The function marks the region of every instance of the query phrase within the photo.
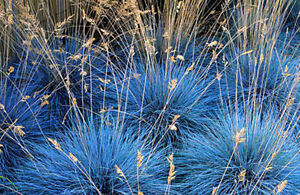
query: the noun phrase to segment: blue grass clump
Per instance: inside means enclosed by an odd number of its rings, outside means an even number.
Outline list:
[[[210,79],[198,73],[196,69],[192,70],[188,70],[181,66],[171,65],[167,67],[158,67],[146,69],[138,67],[130,71],[125,78],[121,78],[122,82],[116,86],[112,86],[106,92],[105,101],[108,109],[112,106],[121,118],[125,119],[126,125],[132,127],[126,132],[134,137],[139,137],[139,134],[147,136],[144,138],[153,143],[162,143],[162,145],[176,144],[182,138],[195,132],[199,131],[199,127],[207,122],[207,116],[211,115],[217,107],[215,103],[219,101],[218,96],[218,91],[210,91],[209,85]],[[169,125],[175,125],[178,130],[171,129]],[[174,88],[170,89],[173,81]],[[174,117],[178,119],[175,122]]]
[[[81,109],[82,111],[89,110],[93,108],[97,109],[103,103],[97,100],[101,99],[103,93],[99,87],[101,83],[100,78],[110,77],[111,73],[109,66],[107,62],[107,58],[104,54],[95,52],[99,50],[99,48],[95,47],[86,48],[80,40],[74,38],[62,40],[54,38],[53,43],[42,47],[37,41],[33,41],[32,46],[28,48],[24,46],[23,53],[19,59],[19,63],[15,64],[16,74],[14,74],[15,79],[20,82],[33,83],[36,87],[35,92],[40,95],[51,95],[48,98],[50,110],[54,117],[58,118],[62,121],[65,116],[68,115],[74,106]],[[73,104],[74,97],[76,100],[76,105]]]
[[[285,56],[284,53],[280,53],[274,50],[272,56],[267,56],[271,54],[261,53],[258,55],[254,54],[254,55],[250,54],[241,56],[238,60],[234,60],[227,70],[226,78],[223,82],[222,88],[229,91],[232,100],[237,100],[239,103],[248,105],[257,104],[262,110],[267,111],[269,108],[272,111],[277,111],[283,110],[289,100],[295,98],[294,106],[292,113],[296,112],[297,98],[295,97],[299,97],[299,86],[297,83],[297,74],[300,68],[296,65],[299,63],[299,59],[295,56],[289,57]],[[256,55],[256,60],[253,56]]]
[[[122,134],[122,129],[118,129],[115,125],[111,124],[108,119],[98,119],[74,123],[67,135],[58,135],[56,139],[58,142],[56,149],[53,144],[47,145],[37,145],[33,147],[40,154],[35,157],[34,161],[28,161],[25,166],[17,171],[18,178],[18,182],[15,183],[22,193],[27,193],[68,194],[92,194],[97,193],[108,194],[112,193],[121,194],[137,193],[139,183],[139,191],[148,194],[162,194],[166,188],[167,179],[164,175],[168,170],[168,163],[161,152],[151,152],[136,141],[132,141],[131,136]],[[142,165],[139,169],[139,178],[137,181],[137,156],[139,150],[145,158],[142,161]],[[118,174],[116,168],[116,164],[124,174],[126,179]],[[77,160],[75,161],[70,157],[71,153]],[[52,137],[52,142],[56,138]],[[57,148],[61,146],[61,150]]]
[[[238,194],[271,194],[274,189],[277,194],[279,188],[277,187],[287,179],[287,183],[283,190],[283,194],[296,194],[300,192],[300,185],[299,151],[291,136],[278,119],[270,115],[262,120],[258,113],[248,112],[239,112],[230,114],[220,115],[219,120],[208,124],[207,131],[212,132],[208,135],[194,134],[185,140],[183,148],[178,154],[177,158],[178,166],[178,186],[183,194],[212,194],[214,187],[218,194],[227,194],[231,193]]]
[[[21,165],[26,158],[30,158],[32,156],[30,148],[27,147],[28,144],[39,143],[45,141],[44,136],[50,135],[49,126],[51,122],[49,119],[47,110],[42,108],[39,97],[34,98],[31,96],[32,92],[30,87],[19,88],[13,85],[8,82],[5,84],[1,82],[0,93],[0,142],[1,146],[0,163],[0,176],[7,177],[13,180],[14,174],[14,169]]]

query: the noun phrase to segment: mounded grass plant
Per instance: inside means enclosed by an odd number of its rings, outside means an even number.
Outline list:
[[[289,99],[297,97],[299,93],[299,86],[297,80],[299,69],[297,66],[299,60],[296,56],[288,57],[281,53],[274,51],[273,55],[265,59],[262,57],[267,55],[262,52],[257,59],[255,54],[243,55],[240,51],[239,59],[235,59],[230,66],[229,70],[226,70],[226,78],[225,82],[227,83],[229,90],[236,92],[238,94],[232,93],[232,99],[236,99],[241,103],[252,104],[256,101],[261,107],[267,111],[269,109],[279,111],[283,109]],[[266,48],[263,52],[268,52]],[[223,88],[227,87],[224,83]]]
[[[206,86],[214,80],[203,76],[200,71],[191,67],[187,68],[178,64],[174,64],[170,63],[166,70],[164,66],[155,68],[154,70],[139,68],[140,64],[135,65],[138,68],[132,68],[127,75],[119,85],[110,88],[107,92],[105,101],[108,108],[112,106],[120,118],[126,120],[126,125],[132,127],[125,131],[133,137],[147,136],[145,138],[152,143],[163,142],[162,145],[175,144],[183,138],[192,133],[200,131],[198,127],[205,124],[207,120],[207,116],[211,115],[218,108],[214,103],[218,101],[218,91],[212,91]]]
[[[15,66],[18,71],[15,75],[15,80],[22,83],[27,83],[35,86],[34,93],[38,95],[42,95],[47,98],[52,116],[62,121],[61,122],[65,120],[67,115],[74,113],[74,107],[81,109],[81,112],[90,111],[93,109],[98,109],[102,106],[103,94],[103,89],[98,86],[102,85],[101,81],[112,77],[111,68],[108,63],[108,59],[96,46],[92,48],[92,42],[90,39],[85,43],[78,39],[72,38],[68,39],[54,39],[52,44],[41,46],[39,42],[35,40],[32,40],[32,45],[23,48],[22,54]],[[36,51],[48,51],[44,53]]]
[[[291,135],[282,122],[272,115],[268,115],[261,119],[260,113],[249,110],[245,112],[231,113],[225,113],[219,116],[219,120],[211,122],[207,127],[207,131],[212,132],[208,135],[194,134],[184,141],[183,150],[177,154],[178,172],[178,187],[182,193],[203,194],[211,194],[214,190],[214,193],[225,194],[231,193],[244,194],[254,193],[263,194],[277,193],[292,194],[299,193],[299,154],[298,149]]]
[[[34,98],[30,96],[32,92],[30,87],[19,88],[15,85],[8,82],[8,84],[1,83],[0,94],[0,140],[1,148],[0,163],[0,175],[5,176],[10,178],[14,177],[14,169],[19,167],[25,159],[31,156],[31,148],[27,147],[29,144],[40,143],[44,141],[45,136],[52,134],[51,130],[51,121],[48,117],[48,113],[46,109],[42,108],[41,103],[41,97]]]
[[[119,129],[107,119],[96,119],[93,120],[77,122],[69,129],[69,133],[65,135],[60,135],[55,138],[52,136],[52,141],[55,145],[49,144],[37,145],[33,146],[39,155],[35,157],[34,161],[28,161],[23,168],[17,170],[18,180],[15,184],[20,188],[20,192],[25,193],[38,193],[42,192],[51,194],[55,193],[64,194],[91,194],[95,193],[102,194],[129,194],[132,192],[136,193],[140,191],[146,194],[151,193],[163,194],[167,186],[167,177],[164,177],[168,164],[165,159],[162,151],[158,151],[152,152],[145,147],[141,147],[142,143],[135,141],[127,134],[122,134],[122,129]],[[142,154],[143,158],[138,158],[138,150]],[[137,167],[138,159],[140,159],[141,166]],[[119,169],[116,169],[116,164]]]
[[[300,28],[294,27],[292,29],[286,28],[284,21],[289,14],[289,8],[294,2],[282,0],[284,1],[259,1],[255,2],[241,1],[236,1],[228,12],[225,20],[221,25],[220,42],[226,46],[217,54],[220,61],[225,65],[220,71],[224,73],[219,86],[224,101],[246,109],[253,107],[258,107],[266,113],[272,112],[276,115],[281,115],[281,119],[288,119],[290,124],[296,123],[299,119],[299,103],[298,99],[299,95],[299,83],[298,75],[299,69],[298,65],[299,60],[298,53],[298,47],[295,43],[299,40],[298,32]]]

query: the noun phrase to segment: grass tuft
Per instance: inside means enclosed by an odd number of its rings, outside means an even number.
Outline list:
[[[298,149],[291,135],[282,123],[272,115],[264,116],[262,121],[260,114],[251,111],[228,114],[218,116],[220,120],[212,122],[208,127],[207,131],[212,131],[207,137],[200,134],[192,135],[185,141],[183,150],[178,153],[177,161],[179,166],[178,171],[181,183],[178,184],[183,193],[211,194],[214,189],[216,193],[224,194],[233,193],[242,194],[249,193],[270,194],[274,189],[277,193],[277,186],[287,179],[287,184],[283,190],[283,193],[288,194],[299,193],[299,157]]]
[[[167,176],[163,181],[164,170],[168,162],[164,162],[160,152],[151,153],[151,151],[139,146],[139,142],[133,142],[129,136],[118,133],[117,127],[110,123],[108,119],[94,119],[96,120],[83,121],[76,123],[69,129],[69,134],[50,138],[50,145],[36,145],[35,149],[40,155],[36,157],[34,161],[27,162],[24,168],[18,170],[18,181],[16,184],[22,193],[37,193],[42,192],[51,194],[55,193],[72,194],[87,194],[94,193],[103,194],[114,193],[121,194],[136,193],[138,189],[144,193],[163,193],[166,186]],[[137,162],[138,153],[145,158],[139,158],[139,170]]]
[[[144,134],[146,140],[154,144],[163,142],[163,145],[175,144],[183,138],[192,133],[199,131],[199,127],[207,121],[207,116],[213,113],[218,107],[213,103],[219,100],[214,99],[219,95],[217,91],[210,91],[207,86],[213,79],[206,78],[191,68],[177,67],[174,65],[170,64],[169,69],[163,69],[166,67],[158,67],[154,70],[144,70],[142,67],[131,71],[121,84],[117,88],[118,90],[106,94],[107,108],[113,106],[114,110],[118,111],[119,117],[125,120],[127,126],[133,127],[126,131],[131,136],[138,137]],[[117,99],[116,103],[111,103],[113,99]]]

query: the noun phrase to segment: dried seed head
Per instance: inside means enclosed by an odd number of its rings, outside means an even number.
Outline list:
[[[77,101],[75,97],[74,98],[73,96],[72,101],[75,106],[77,103]]]
[[[239,131],[241,132],[237,132],[234,139],[235,139],[235,141],[237,144],[242,143],[246,141],[245,134],[245,128],[244,127]]]
[[[85,76],[87,76],[87,72],[83,70],[81,70],[80,73],[80,75],[84,77]]]
[[[175,123],[180,116],[181,115],[175,115],[173,119],[172,120],[172,124],[170,125],[169,126],[170,129],[173,130],[177,130],[177,128],[175,124]]]
[[[169,124],[169,129],[174,130],[175,130],[176,132],[177,128],[175,124],[171,124],[170,126]]]
[[[176,8],[176,12],[177,14],[182,6],[183,2],[183,1],[179,1]]]
[[[243,55],[241,56],[249,54],[253,52],[253,50],[248,50],[250,51],[247,51],[241,54]]]
[[[177,55],[176,59],[180,59],[178,60],[184,61],[185,60],[183,56],[181,55]]]
[[[220,81],[222,76],[221,74],[217,73],[216,72],[216,77],[218,81]]]
[[[46,100],[51,96],[49,95],[43,95],[43,99]]]
[[[170,81],[168,87],[168,89],[172,91],[177,85],[177,79],[174,79]]]
[[[295,98],[291,98],[287,103],[287,107],[289,107],[293,105]]]
[[[193,70],[195,63],[194,63],[188,68],[187,69],[185,73],[186,74],[190,72],[192,70]]]
[[[4,105],[0,103],[0,110],[3,110],[4,113],[6,113],[5,106]]]
[[[260,56],[260,62],[261,64],[264,60],[264,55],[262,53]]]
[[[49,105],[49,101],[47,100],[46,100],[42,102],[41,105],[42,107],[46,105]]]
[[[173,55],[170,59],[170,60],[172,63],[176,63],[177,61]]]
[[[273,152],[272,157],[271,155],[271,160],[273,160],[277,154],[277,152]]]
[[[107,112],[108,108],[107,110],[107,107],[105,107],[101,109],[100,113],[102,114],[106,112]]]
[[[0,145],[0,154],[4,153],[3,152],[1,148],[4,146],[1,144]]]
[[[116,165],[115,166],[115,167],[117,171],[117,173],[118,173],[120,177],[126,178],[124,174],[120,168]]]
[[[111,35],[111,33],[104,29],[100,29],[100,31],[104,34],[102,35],[107,36]]]
[[[219,25],[223,25],[222,26],[226,24],[227,20],[225,19],[219,23],[221,24]]]
[[[133,73],[133,78],[137,79],[138,78],[142,75],[141,74],[135,73],[134,75]]]
[[[14,133],[18,134],[23,137],[25,134],[24,130],[23,132],[24,127],[22,126],[16,126],[14,125],[12,126],[13,128]]]
[[[67,58],[70,59],[74,61],[76,61],[80,59],[81,58],[81,54],[76,54],[78,55],[71,56]]]
[[[216,41],[214,41],[210,43],[205,43],[210,47],[212,47],[217,45],[219,43]]]
[[[8,77],[11,73],[15,72],[14,71],[14,67],[10,66],[7,72]]]
[[[180,116],[181,115],[175,115],[172,121],[174,124]]]
[[[109,79],[103,79],[99,77],[98,79],[101,80],[99,81],[105,84],[109,84],[111,80]]]
[[[23,96],[21,100],[21,102],[26,102],[26,100],[27,100],[31,97],[27,95],[25,96]]]
[[[57,141],[58,140],[54,139],[48,138],[49,141],[54,145],[57,150],[62,151],[61,146]]]
[[[85,44],[84,43],[82,47],[89,48],[90,48],[95,40],[95,38],[90,38]]]
[[[77,158],[71,153],[69,151],[69,156],[72,160],[73,161],[76,163],[77,162],[79,162]]]
[[[176,172],[175,169],[175,165],[173,163],[173,154],[171,154],[167,159],[170,165],[169,173],[168,178],[168,185],[170,185],[172,180],[174,180],[176,176],[175,177]]]
[[[165,50],[165,53],[167,53],[171,51],[172,47],[171,46],[169,47]]]
[[[87,83],[84,84],[84,89],[85,93],[87,93],[89,84]]]
[[[283,191],[287,184],[287,180],[284,180],[283,182],[277,185],[277,186],[273,191],[275,194],[276,190],[277,188],[277,193],[281,193]]]
[[[142,162],[144,158],[144,157],[140,151],[138,149],[137,162],[137,168],[140,168],[142,166]]]
[[[264,170],[269,171],[273,169],[273,167],[268,167]]]
[[[244,171],[241,171],[238,177],[240,183],[241,182],[245,180],[246,170],[242,170]]]

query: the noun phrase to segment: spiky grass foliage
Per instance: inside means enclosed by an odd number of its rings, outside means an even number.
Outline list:
[[[150,63],[155,66],[161,64],[161,61],[169,61],[168,57],[172,56],[174,52],[181,55],[186,56],[185,53],[189,53],[188,48],[193,41],[198,38],[196,33],[209,34],[205,29],[208,26],[212,26],[211,29],[215,29],[215,26],[211,25],[214,22],[209,22],[210,11],[220,4],[220,1],[216,2],[201,0],[197,1],[193,0],[179,1],[172,1],[168,0],[160,1],[134,0],[136,1],[125,1],[121,3],[119,15],[121,19],[128,18],[128,22],[124,24],[124,38],[123,42],[134,45],[135,52],[139,55],[145,64]]]
[[[163,142],[163,145],[174,144],[182,138],[199,130],[199,126],[203,125],[207,120],[207,116],[211,114],[217,107],[214,103],[219,101],[217,91],[210,91],[209,86],[215,79],[207,78],[201,74],[199,70],[193,69],[192,67],[186,68],[179,66],[179,61],[178,64],[171,64],[166,70],[164,65],[151,70],[146,70],[137,65],[136,68],[132,68],[122,80],[120,85],[110,87],[106,92],[105,99],[105,104],[107,108],[113,108],[118,114],[116,116],[126,121],[126,125],[134,128],[125,132],[135,137],[145,135],[145,140],[158,144]]]
[[[258,107],[265,112],[273,112],[282,113],[282,116],[288,116],[289,120],[293,121],[298,117],[299,103],[298,104],[299,88],[298,75],[299,69],[298,65],[299,61],[298,54],[298,46],[292,43],[298,40],[297,33],[298,29],[297,27],[291,31],[286,33],[282,32],[284,28],[284,17],[288,15],[288,9],[292,2],[284,0],[276,1],[264,1],[260,0],[252,3],[238,0],[226,18],[222,25],[223,34],[221,39],[226,46],[220,51],[219,56],[223,53],[222,60],[225,66],[220,70],[225,73],[221,80],[220,89],[230,103],[235,103],[241,105],[245,108],[252,107]]]
[[[300,95],[299,84],[299,65],[298,51],[297,53],[298,46],[291,45],[287,38],[297,41],[298,38],[293,32],[283,35],[282,33],[281,37],[287,37],[282,40],[280,38],[277,43],[278,47],[265,48],[261,47],[259,51],[249,50],[241,53],[237,48],[233,48],[234,54],[226,53],[231,57],[225,58],[227,66],[224,70],[224,76],[219,84],[223,99],[227,99],[230,103],[239,105],[246,108],[251,107],[257,107],[267,113],[272,112],[277,114],[288,120],[287,125],[299,125],[299,99]],[[294,132],[294,127],[290,129]],[[299,133],[296,129],[295,133]]]
[[[299,18],[300,2],[296,0],[293,0],[289,8],[288,18],[287,19],[288,25],[299,25]]]
[[[227,194],[231,193],[242,194],[256,193],[261,194],[270,194],[274,190],[277,194],[281,191],[285,194],[298,194],[300,189],[299,182],[299,176],[300,172],[299,165],[299,157],[298,149],[289,134],[282,122],[272,115],[265,116],[262,121],[260,114],[252,111],[247,112],[225,113],[225,115],[220,115],[218,120],[209,124],[207,128],[211,133],[206,136],[199,134],[194,134],[184,141],[184,149],[179,152],[177,160],[179,166],[177,170],[182,183],[179,186],[183,193],[188,194],[209,194],[214,193]],[[283,185],[287,181],[286,187]]]
[[[23,159],[31,156],[30,148],[27,147],[27,144],[39,143],[44,141],[44,136],[50,134],[49,129],[51,122],[48,117],[48,113],[46,109],[42,108],[40,97],[33,98],[31,88],[27,87],[19,88],[11,84],[7,84],[1,83],[0,94],[0,142],[1,146],[0,163],[0,175],[8,177],[12,180],[14,169],[17,168],[25,160]]]
[[[295,57],[288,57],[281,53],[274,52],[274,54],[267,59],[263,59],[265,55],[263,53],[257,58],[254,56],[257,54],[252,54],[241,56],[233,62],[232,68],[230,68],[226,75],[226,81],[231,91],[236,91],[237,95],[236,99],[240,102],[251,104],[256,100],[264,109],[269,109],[273,110],[276,109],[277,111],[282,110],[285,106],[286,101],[290,98],[295,98],[299,92],[299,86],[297,80],[299,69],[297,65],[300,61]]]
[[[108,28],[113,28],[111,21],[107,21],[108,17],[116,19],[114,17],[110,17],[109,14],[114,13],[108,8],[116,3],[111,2],[81,1],[77,3],[74,3],[68,0],[66,1],[61,0],[57,1],[47,0],[42,2],[36,0],[16,2],[12,0],[0,2],[0,15],[2,16],[0,20],[2,24],[0,34],[4,37],[3,46],[8,48],[3,50],[5,57],[12,56],[19,56],[17,49],[22,45],[22,41],[33,35],[44,36],[46,41],[53,42],[48,40],[49,36],[64,37],[68,36],[75,37],[79,36],[83,40],[91,36],[97,36],[98,41],[108,40],[108,36],[100,30],[108,32]],[[95,11],[99,11],[98,15],[95,16]],[[41,45],[45,43],[40,40]],[[106,31],[102,28],[105,26]]]
[[[132,141],[131,136],[120,133],[123,131],[112,124],[108,119],[99,119],[95,120],[83,121],[74,124],[67,135],[59,135],[55,141],[52,136],[51,145],[35,145],[34,148],[40,155],[36,156],[34,161],[27,162],[24,168],[18,170],[18,181],[16,184],[22,193],[38,193],[42,192],[51,194],[55,193],[62,194],[108,194],[112,193],[117,194],[125,194],[140,191],[146,194],[151,193],[158,194],[162,194],[166,188],[166,184],[167,178],[163,176],[167,169],[168,164],[165,160],[162,152],[151,152],[136,141]],[[141,156],[137,157],[139,151]]]
[[[224,106],[224,95],[237,106],[243,105],[246,111],[249,107],[263,108],[264,113],[257,118],[262,119],[271,111],[278,111],[275,115],[282,122],[289,121],[284,126],[291,130],[299,120],[298,66],[290,65],[288,59],[294,62],[295,52],[291,58],[286,58],[284,53],[277,53],[275,46],[284,24],[284,19],[295,0],[282,0],[266,1],[262,0],[248,1],[241,0],[231,1],[196,0],[160,1],[155,0],[105,1],[90,0],[86,1],[45,0],[17,1],[9,0],[4,2],[5,6],[0,5],[0,43],[0,62],[6,72],[9,68],[9,57],[13,52],[19,60],[14,76],[17,84],[38,85],[33,92],[33,96],[42,96],[40,104],[44,110],[50,108],[49,113],[62,122],[73,111],[80,110],[80,115],[100,109],[103,114],[109,109],[116,111],[117,121],[125,119],[127,124],[125,133],[132,137],[159,144],[163,142],[167,145],[171,142],[189,137],[191,133],[208,132],[206,116],[213,113],[219,103],[218,96],[222,96],[220,104]],[[73,146],[65,147],[75,154],[68,157],[68,151],[64,153],[54,149],[48,152],[46,145],[34,147],[47,155],[38,155],[35,163],[44,175],[57,176],[61,170],[58,165],[66,166],[73,177],[84,187],[72,189],[64,188],[65,193],[84,193],[84,189],[97,189],[87,185],[90,177],[80,173],[81,163],[85,161],[84,168],[91,164],[98,169],[89,159],[95,157],[93,153],[71,151],[72,147],[83,151],[90,134],[75,133],[64,137],[59,142]],[[60,173],[59,178],[48,180],[46,176],[42,176],[43,180],[42,188],[51,194],[61,190],[66,177]],[[108,70],[112,65],[115,69],[120,57],[126,73],[118,79],[108,76]],[[120,54],[110,56],[112,45],[111,40],[122,47]],[[225,59],[220,59],[223,47],[231,49],[228,65]],[[206,44],[200,44],[199,48],[191,43],[197,40],[199,33],[206,36],[199,40],[212,40]],[[40,172],[36,172],[28,188],[40,189],[37,184]],[[215,10],[215,6],[206,6],[215,3],[222,2],[221,10]],[[193,73],[191,64],[197,70],[203,66],[201,73]],[[74,147],[73,140],[80,140],[82,144],[78,147]],[[54,186],[48,187],[46,182],[52,182],[58,185],[58,189]],[[49,162],[54,159],[64,160],[61,164]],[[140,56],[140,62],[136,63],[131,59]],[[31,173],[34,162],[29,162],[31,168],[25,170]],[[213,141],[216,134],[206,134]],[[89,175],[93,175],[93,168],[87,168]],[[138,66],[137,71],[129,70],[134,65]],[[292,50],[298,51],[297,41]],[[48,166],[53,174],[44,171]],[[214,39],[224,44],[215,44]],[[235,5],[227,10],[231,2]],[[293,24],[293,28],[298,32],[297,26]],[[215,78],[207,79],[207,74]],[[100,141],[100,136],[92,140]],[[221,87],[210,84],[219,83]],[[23,182],[29,179],[23,176]],[[25,192],[31,193],[25,186]],[[220,37],[215,37],[216,30]],[[74,185],[67,182],[67,187]],[[271,67],[278,62],[279,66]],[[66,160],[74,161],[68,164]],[[278,171],[276,177],[282,174]],[[241,189],[239,184],[235,189]],[[203,141],[204,145],[210,141]],[[223,70],[222,63],[226,64]]]
[[[100,107],[103,94],[102,90],[99,86],[102,80],[111,76],[110,68],[108,66],[106,57],[100,53],[94,51],[100,51],[96,48],[91,48],[92,41],[88,39],[87,43],[83,43],[79,40],[74,38],[62,40],[60,39],[55,39],[53,43],[46,48],[33,40],[31,45],[23,48],[24,53],[17,64],[14,65],[18,71],[14,75],[15,79],[22,83],[33,83],[35,87],[34,91],[36,95],[44,95],[49,103],[50,110],[54,117],[56,117],[62,121],[70,112],[75,107],[79,108],[82,112],[91,111]],[[48,51],[44,53],[38,52],[36,50]]]
[[[117,62],[111,59],[111,48],[108,38],[104,35],[106,31],[98,28],[96,22],[87,15],[80,9],[86,7],[87,2],[81,3],[74,5],[74,10],[69,11],[75,14],[65,14],[68,17],[54,16],[49,12],[53,7],[46,7],[54,3],[46,0],[46,2],[24,2],[25,6],[20,3],[13,3],[17,12],[12,14],[6,12],[3,14],[11,19],[0,18],[9,28],[13,23],[15,27],[10,29],[13,33],[11,41],[14,49],[15,57],[19,61],[15,68],[18,72],[17,78],[22,82],[30,83],[34,82],[37,87],[36,92],[48,98],[49,105],[56,118],[64,119],[67,114],[71,113],[74,107],[80,108],[82,112],[88,111],[91,112],[99,106],[102,92],[98,86],[102,79],[106,78],[110,71],[108,67],[116,66]],[[43,15],[47,20],[49,24],[45,26],[39,15]],[[100,32],[101,38],[96,41],[95,34]],[[3,34],[6,35],[8,29],[3,28]],[[61,2],[60,5],[66,5],[66,2]],[[40,6],[44,9],[34,9]],[[118,56],[113,59],[117,60]]]

